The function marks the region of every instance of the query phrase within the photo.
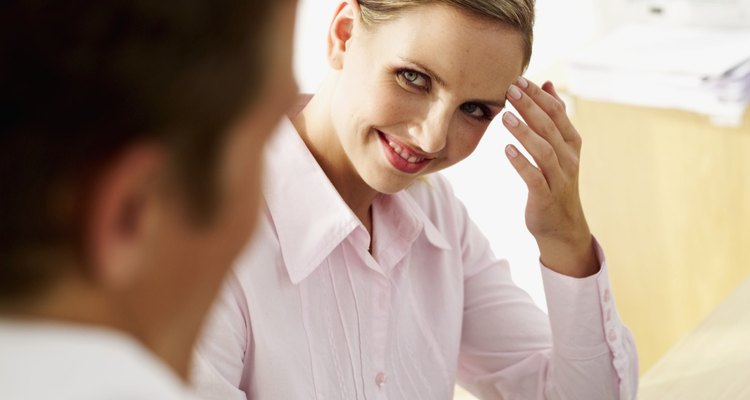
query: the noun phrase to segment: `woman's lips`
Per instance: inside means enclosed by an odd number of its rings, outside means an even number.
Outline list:
[[[422,170],[432,159],[416,152],[413,150],[391,138],[381,131],[377,131],[383,145],[386,157],[393,167],[402,172],[412,174],[416,173]]]

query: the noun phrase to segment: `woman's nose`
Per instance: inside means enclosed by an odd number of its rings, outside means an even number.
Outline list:
[[[444,149],[446,145],[451,116],[448,112],[440,107],[433,107],[427,115],[425,119],[417,126],[413,135],[417,145],[426,153],[434,154]]]

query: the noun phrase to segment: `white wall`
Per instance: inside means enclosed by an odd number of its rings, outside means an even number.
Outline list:
[[[546,309],[538,264],[538,251],[532,237],[525,228],[524,211],[526,196],[526,187],[505,158],[503,151],[506,144],[516,142],[498,121],[490,126],[477,151],[466,160],[443,172],[453,184],[458,196],[464,201],[470,214],[489,239],[496,254],[506,258],[511,262],[514,280],[529,293],[539,305]],[[609,25],[602,16],[606,12],[615,18],[611,5],[619,0],[611,1],[607,9],[601,8],[602,0],[537,0],[537,18],[534,54],[527,76],[535,80],[543,80],[560,74],[555,72],[568,54],[600,33]],[[300,0],[295,49],[295,69],[300,87],[304,92],[314,92],[328,70],[325,58],[326,30],[339,0]]]

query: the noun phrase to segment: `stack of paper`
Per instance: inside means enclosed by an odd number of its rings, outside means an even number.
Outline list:
[[[723,125],[739,125],[745,110],[750,102],[750,30],[722,30],[716,29],[643,26],[632,25],[624,27],[603,38],[573,57],[570,70],[569,85],[572,93],[585,98],[656,107],[683,109],[708,115],[715,123]]]

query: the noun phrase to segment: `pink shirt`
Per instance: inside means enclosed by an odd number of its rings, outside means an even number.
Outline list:
[[[594,276],[576,280],[541,267],[550,316],[539,309],[527,294],[513,283],[507,261],[494,257],[488,242],[472,221],[444,178],[435,174],[394,195],[382,195],[373,203],[373,255],[369,255],[369,234],[341,198],[289,122],[285,121],[267,150],[265,205],[257,235],[238,261],[211,316],[197,353],[193,379],[203,397],[211,399],[341,399],[367,399],[450,400],[457,381],[480,399],[562,399],[579,400],[634,399],[638,380],[637,355],[631,334],[620,321],[611,294],[603,255],[600,250],[601,270]]]

